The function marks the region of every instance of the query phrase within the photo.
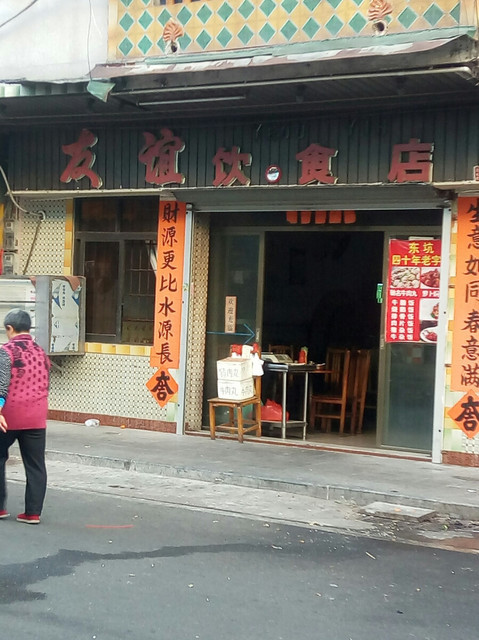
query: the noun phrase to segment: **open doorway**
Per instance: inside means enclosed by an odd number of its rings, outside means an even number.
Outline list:
[[[376,299],[377,286],[382,280],[383,258],[383,232],[312,232],[268,231],[265,235],[262,341],[263,349],[267,350],[269,345],[292,345],[295,360],[302,346],[308,347],[308,360],[318,363],[324,363],[329,348],[368,349],[371,354],[366,405],[362,433],[348,439],[347,445],[362,447],[376,447],[376,419],[381,306]],[[338,442],[337,421],[333,420],[331,432],[325,433],[309,426],[307,440],[331,444]],[[290,380],[289,398],[294,402],[296,394],[300,403],[300,389],[294,389],[294,380]],[[311,376],[312,392],[320,390],[321,376]],[[268,388],[267,384],[264,392],[274,394],[276,390]],[[350,431],[347,427],[343,435],[348,436]],[[341,437],[341,444],[347,443]]]

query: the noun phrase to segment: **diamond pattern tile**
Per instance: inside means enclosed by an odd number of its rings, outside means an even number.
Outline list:
[[[232,38],[233,37],[230,31],[225,27],[218,33],[217,39],[221,46],[224,48],[228,45]]]
[[[309,18],[305,25],[304,24],[303,30],[310,39],[312,39],[317,33],[320,28],[319,24],[313,17]]]
[[[454,18],[452,19],[456,20],[458,24],[460,21],[460,14],[461,4],[459,1],[456,6],[451,10],[450,15]]]
[[[146,30],[151,24],[154,20],[150,13],[148,11],[144,11],[142,15],[140,17],[138,21],[139,24]]]
[[[339,32],[343,26],[344,23],[335,15],[333,15],[328,21],[325,26],[328,31],[331,35],[336,36]]]
[[[268,18],[273,12],[276,8],[276,3],[272,0],[264,0],[260,5],[260,9],[264,14]]]
[[[238,9],[238,11],[243,18],[246,19],[253,13],[255,7],[254,6],[250,0],[244,0]]]
[[[204,50],[210,43],[212,39],[211,35],[206,30],[202,30],[198,36],[196,40],[197,44]]]
[[[283,0],[281,3],[282,8],[290,15],[298,5],[298,1],[296,0]]]
[[[129,30],[134,23],[134,19],[131,17],[129,13],[125,13],[120,20],[119,23],[123,30],[126,32]]]
[[[290,41],[292,37],[296,34],[297,30],[298,30],[295,24],[289,20],[283,25],[283,26],[280,30],[283,35],[286,39],[288,41]]]
[[[159,15],[158,20],[162,26],[165,26],[166,24],[172,17],[171,13],[167,10],[163,9]]]
[[[110,43],[109,51],[116,51],[119,58],[143,55],[162,55],[164,48],[161,37],[162,28],[171,19],[176,20],[184,27],[185,35],[181,48],[182,52],[196,53],[226,49],[231,50],[263,44],[274,45],[343,37],[347,38],[364,35],[371,35],[371,24],[368,18],[368,10],[371,0],[162,0],[109,0],[111,5],[116,7],[117,20],[109,26]],[[461,3],[456,0],[394,0],[392,13],[388,18],[388,33],[395,33],[436,28],[450,28],[458,25],[461,18]]]
[[[192,13],[186,6],[183,6],[179,12],[178,11],[177,17],[181,24],[184,26],[191,20],[193,14]]]
[[[128,56],[129,52],[130,53],[134,46],[132,42],[126,36],[120,43],[118,47],[121,52],[124,56]]]
[[[192,39],[186,32],[182,37],[178,39],[178,43],[181,51],[186,51],[192,42]]]
[[[418,17],[416,13],[409,6],[398,16],[398,20],[401,25],[407,29],[409,29]]]
[[[244,25],[242,29],[238,32],[238,37],[243,44],[245,45],[249,43],[252,38],[254,34],[250,27],[248,25]]]
[[[333,9],[337,9],[340,4],[341,4],[342,0],[327,0],[328,4],[330,4]],[[332,16],[335,17],[337,16]]]
[[[445,12],[437,6],[434,2],[424,13],[424,17],[433,28],[443,16]]]
[[[364,18],[362,14],[358,13],[356,13],[351,19],[348,24],[353,30],[356,34],[358,34],[363,30],[366,25],[368,21]]]
[[[275,30],[269,23],[267,23],[260,29],[259,34],[262,40],[266,43],[268,43],[274,35],[276,31]]]
[[[226,22],[232,14],[234,10],[233,10],[228,2],[224,2],[220,7],[217,12],[217,13],[224,22]]]
[[[206,24],[213,14],[211,10],[208,5],[204,4],[198,11],[196,15],[200,19],[203,24]]]
[[[153,43],[148,36],[144,35],[141,39],[138,44],[138,47],[143,54],[146,55],[150,50],[153,44]]]

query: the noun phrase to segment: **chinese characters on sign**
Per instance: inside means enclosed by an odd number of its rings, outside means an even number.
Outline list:
[[[154,332],[154,340],[150,356],[150,365],[160,368],[147,385],[161,406],[167,403],[175,391],[176,384],[167,369],[179,368],[180,352],[180,339],[182,308],[182,291],[185,233],[186,204],[173,201],[161,201],[160,205],[157,248],[158,246],[155,303]]]
[[[439,289],[441,254],[441,240],[416,239],[414,240],[391,240],[389,246],[389,261],[386,318],[386,342],[416,342],[437,343],[437,326],[439,314]]]
[[[185,149],[186,145],[183,139],[165,127],[160,129],[160,137],[148,132],[143,132],[144,143],[138,154],[138,161],[145,165],[145,182],[161,186],[183,184],[187,177],[179,171],[179,156]],[[434,143],[422,143],[419,139],[413,138],[407,143],[393,145],[388,181],[397,183],[416,182],[428,182],[432,181]],[[313,143],[295,154],[299,170],[298,185],[322,184],[329,185],[339,182],[331,165],[332,159],[338,156],[338,150]],[[90,150],[99,140],[90,130],[84,129],[76,142],[62,146],[62,152],[72,157],[60,178],[62,182],[77,181],[85,177],[89,179],[92,187],[97,189],[102,186],[102,180],[92,169],[95,162],[95,154]],[[230,148],[218,147],[212,161],[215,170],[212,185],[216,187],[226,187],[238,185],[248,186],[251,182],[247,169],[253,165],[253,155],[248,152],[241,152],[239,146],[234,145]],[[276,180],[267,180],[271,185]],[[273,167],[267,164],[268,170]]]
[[[236,329],[236,318],[237,300],[237,296],[226,296],[225,303],[225,333],[235,333]]]
[[[453,335],[452,354],[451,389],[455,391],[468,391],[472,389],[479,390],[479,198],[458,198],[458,205],[456,270],[454,312],[454,319],[455,329]]]
[[[479,396],[470,388],[467,393],[448,411],[448,414],[457,425],[463,430],[467,437],[472,438],[476,436],[479,432]]]
[[[162,186],[175,183],[182,184],[185,180],[185,176],[178,172],[178,161],[179,153],[183,151],[185,147],[184,142],[167,128],[161,128],[161,137],[158,141],[155,136],[148,132],[144,132],[145,145],[141,150],[138,157],[140,161],[146,165],[145,181]]]
[[[432,170],[433,168],[432,157],[434,146],[432,143],[422,143],[417,139],[410,139],[409,144],[400,144],[394,145],[392,155],[391,168],[388,177],[389,181],[401,183],[408,182],[430,182],[432,179]]]
[[[87,129],[83,129],[77,141],[71,144],[62,146],[62,151],[67,155],[72,156],[60,178],[60,182],[69,183],[72,179],[77,181],[84,177],[88,177],[93,188],[99,189],[102,185],[102,180],[92,169],[96,159],[96,155],[89,149],[98,143],[98,138]]]

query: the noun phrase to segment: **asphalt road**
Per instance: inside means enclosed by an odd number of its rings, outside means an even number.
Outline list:
[[[0,595],[1,637],[16,640],[127,640],[200,640],[367,640],[376,639],[467,640],[477,637],[477,606],[479,559],[477,555],[411,545],[280,522],[266,518],[219,513],[207,508],[180,507],[129,495],[107,495],[82,489],[66,481],[60,490],[60,475],[52,480],[41,526],[20,524],[13,519],[0,521],[1,540]],[[22,483],[13,481],[10,485],[9,507],[13,514],[22,509]],[[87,466],[79,474],[93,473]]]

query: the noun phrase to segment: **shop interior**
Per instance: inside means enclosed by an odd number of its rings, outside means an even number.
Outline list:
[[[355,383],[354,376],[361,375],[364,386],[364,412],[361,417],[361,424],[352,424],[352,410],[347,406],[343,432],[339,433],[340,421],[336,419],[327,420],[309,415],[308,441],[334,444],[340,438],[343,443],[346,437],[350,444],[359,447],[375,447],[379,343],[381,316],[381,307],[376,298],[377,286],[382,280],[384,234],[380,232],[358,233],[345,231],[324,233],[314,232],[307,233],[273,231],[264,233],[264,275],[262,319],[262,350],[286,353],[294,361],[298,360],[302,347],[307,349],[307,361],[325,365],[326,370],[331,370],[333,353],[339,358],[341,349],[350,351],[348,386],[352,392]],[[288,376],[288,402],[294,415],[301,411],[304,381],[301,376]],[[271,399],[281,403],[281,389],[276,376],[264,375],[262,400]],[[319,370],[319,375],[309,375],[309,392],[314,399],[324,396],[328,375]],[[354,359],[357,352],[366,355],[367,359],[359,372]],[[323,406],[325,412],[339,415],[341,406]],[[336,364],[344,367],[344,361]]]
[[[339,374],[348,376],[349,393],[353,387],[357,373],[353,358],[356,353],[367,354],[367,365],[359,373],[364,383],[364,399],[360,422],[353,424],[352,407],[348,404],[342,429],[339,420],[308,416],[306,441],[336,444],[372,448],[376,446],[378,372],[381,307],[376,298],[378,284],[382,281],[384,234],[380,231],[299,231],[283,228],[250,233],[212,237],[210,271],[206,372],[205,379],[205,398],[216,395],[215,360],[229,355],[231,343],[248,341],[246,328],[257,329],[260,324],[262,352],[279,354],[296,363],[301,357],[299,352],[306,347],[308,361],[324,367],[308,376],[308,415],[312,399],[325,392],[328,382],[331,353],[338,350],[351,352],[349,372],[344,372],[344,363],[337,363]],[[287,375],[288,414],[294,419],[304,410],[304,376]],[[267,371],[262,379],[262,403],[281,403],[283,390],[281,379]],[[229,336],[223,334],[225,294],[237,298],[237,334]],[[264,420],[262,432],[264,436],[278,437],[279,432]],[[290,429],[286,438],[296,439],[302,436],[301,431]],[[342,407],[329,407],[335,415]],[[203,424],[208,425],[208,418],[205,414]]]

